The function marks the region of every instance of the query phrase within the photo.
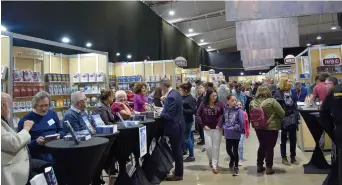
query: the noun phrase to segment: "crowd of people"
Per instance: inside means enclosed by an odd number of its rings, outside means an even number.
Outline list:
[[[226,83],[223,79],[217,88],[210,82],[196,81],[195,85],[184,83],[179,86],[179,91],[172,89],[170,81],[162,80],[159,87],[154,90],[152,94],[148,95],[146,84],[141,82],[133,84],[128,92],[119,90],[115,92],[109,89],[102,89],[99,98],[99,102],[93,110],[91,114],[99,114],[105,124],[114,124],[121,119],[130,119],[132,115],[149,110],[152,103],[156,106],[164,108],[160,116],[164,119],[165,133],[169,138],[172,151],[175,162],[175,173],[166,180],[174,181],[183,180],[183,162],[195,162],[194,145],[195,145],[194,130],[199,133],[198,145],[203,145],[208,158],[208,163],[214,174],[218,174],[219,154],[222,135],[226,141],[226,151],[230,158],[229,167],[233,172],[233,176],[239,176],[239,168],[242,164],[245,138],[249,137],[250,124],[254,127],[259,141],[259,147],[257,153],[257,173],[274,174],[273,163],[274,150],[277,141],[279,130],[281,130],[281,143],[280,147],[283,165],[298,165],[296,158],[296,142],[299,116],[297,102],[304,102],[308,94],[312,92],[312,102],[323,102],[328,93],[338,82],[336,78],[322,74],[316,78],[315,87],[310,91],[297,82],[293,87],[291,81],[287,78],[281,78],[279,84],[275,85],[273,81],[254,82],[249,85],[236,82]],[[87,100],[85,93],[80,91],[71,93],[71,107],[65,113],[61,123],[56,112],[50,109],[51,96],[46,92],[41,91],[34,96],[32,101],[33,111],[22,117],[18,124],[18,131],[14,131],[8,124],[10,117],[9,113],[12,108],[12,98],[6,93],[1,93],[2,153],[2,182],[15,185],[27,183],[35,174],[39,174],[47,166],[52,166],[55,162],[44,146],[49,141],[44,137],[53,134],[59,134],[58,139],[63,138],[69,131],[62,123],[69,121],[74,131],[88,130],[86,122],[87,118],[86,108]],[[286,150],[286,139],[290,139],[290,161],[288,161]],[[264,126],[256,125],[260,119],[254,116],[261,112]],[[106,168],[110,168],[115,160],[110,159]],[[188,154],[187,158],[183,159],[183,154]]]

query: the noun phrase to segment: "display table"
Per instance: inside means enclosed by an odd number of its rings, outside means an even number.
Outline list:
[[[82,141],[77,145],[72,141],[66,141],[61,139],[49,142],[45,145],[54,158],[55,164],[54,168],[56,173],[58,184],[63,185],[89,185],[95,173],[100,160],[103,153],[109,141],[107,138],[93,137],[86,141]]]
[[[98,166],[97,171],[94,177],[93,178],[92,185],[100,185],[100,183],[99,179],[103,169],[104,169],[107,163],[110,162],[109,157],[111,157],[115,154],[113,153],[115,149],[113,144],[117,136],[120,132],[121,131],[117,131],[117,132],[109,134],[96,134],[92,136],[94,137],[107,138],[109,141],[105,149],[101,159]]]
[[[301,115],[305,121],[309,130],[313,137],[315,142],[315,149],[313,150],[313,154],[308,164],[304,165],[304,173],[307,174],[326,174],[330,171],[330,166],[327,162],[320,147],[319,146],[319,142],[320,138],[323,133],[323,128],[319,122],[315,115],[319,114],[317,110],[309,109],[305,109],[303,106],[299,111]]]

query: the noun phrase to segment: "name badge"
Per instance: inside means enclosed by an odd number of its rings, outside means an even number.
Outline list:
[[[49,126],[50,126],[56,123],[55,122],[53,119],[52,120],[51,118],[48,122]]]

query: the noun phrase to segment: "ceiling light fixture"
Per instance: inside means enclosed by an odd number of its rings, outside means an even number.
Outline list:
[[[129,53],[127,56],[128,59],[131,59],[132,57]]]
[[[116,53],[116,56],[120,56],[120,53]]]
[[[307,47],[311,46],[311,43],[308,42],[306,45]]]
[[[317,40],[321,40],[322,38],[319,34],[316,38]]]
[[[88,42],[87,44],[86,42],[86,47],[91,47],[92,45],[92,43]]]
[[[243,71],[242,73],[241,71],[240,75],[244,75]]]
[[[208,46],[208,49],[211,49],[211,46]]]
[[[204,42],[204,39],[201,39],[200,42]]]
[[[7,31],[7,28],[5,26],[1,25],[1,31]]]
[[[337,27],[333,25],[332,27],[331,25],[331,30],[336,30],[337,28]]]
[[[169,13],[169,15],[173,16],[175,13],[173,10],[170,10]]]
[[[193,29],[191,28],[190,27],[189,32],[193,32]]]
[[[332,21],[333,23],[331,27],[331,30],[336,30],[338,28],[335,26],[334,19],[334,14],[332,14]]]
[[[70,41],[71,40],[67,37],[63,37],[62,40],[63,43],[69,43]]]
[[[263,74],[261,73],[263,72],[259,72],[259,75]]]

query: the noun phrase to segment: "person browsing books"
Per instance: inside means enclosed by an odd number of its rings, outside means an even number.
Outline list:
[[[60,123],[57,113],[49,109],[50,105],[51,98],[49,94],[45,91],[41,91],[34,96],[32,100],[32,105],[33,111],[30,112],[22,118],[20,120],[18,124],[18,133],[24,128],[24,124],[26,120],[31,120],[35,123],[30,131],[31,139],[30,143],[28,145],[30,152],[32,158],[40,159],[45,161],[52,162],[52,157],[46,150],[44,146],[47,142],[53,139],[59,139],[64,136],[64,131]],[[56,136],[48,137],[52,135]]]
[[[36,174],[43,173],[45,168],[52,165],[50,163],[36,159],[30,158],[29,152],[27,148],[27,144],[30,143],[31,139],[30,131],[35,124],[32,120],[28,120],[24,121],[23,125],[23,129],[17,133],[9,126],[8,121],[10,117],[10,110],[13,104],[12,99],[10,95],[5,93],[1,93],[1,184],[10,185],[29,184],[29,180],[33,178]]]

